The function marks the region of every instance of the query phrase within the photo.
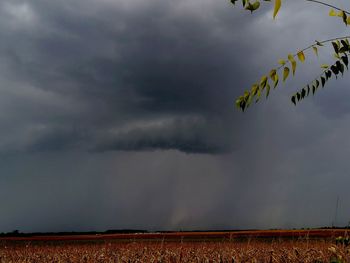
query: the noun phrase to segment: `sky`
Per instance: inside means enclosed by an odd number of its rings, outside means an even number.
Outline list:
[[[290,228],[347,225],[350,220],[349,162],[350,148],[350,104],[349,75],[330,81],[326,88],[294,107],[290,101],[290,95],[320,74],[320,64],[333,62],[329,47],[320,48],[318,59],[311,53],[306,53],[306,63],[297,67],[296,76],[272,91],[268,100],[263,100],[243,113],[234,107],[235,99],[277,64],[278,59],[320,40],[350,34],[339,18],[329,17],[327,8],[303,1],[285,1],[276,20],[272,19],[272,3],[263,2],[260,9],[252,14],[242,9],[239,2],[235,8],[227,1],[199,0],[54,0],[0,0],[0,232],[9,232],[17,229],[22,232],[99,231],[110,229],[183,230]],[[346,1],[339,1],[339,6],[347,8]],[[336,214],[337,197],[340,205]]]

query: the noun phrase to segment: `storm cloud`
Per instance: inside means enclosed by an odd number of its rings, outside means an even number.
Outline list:
[[[335,223],[345,225],[350,218],[349,192],[345,186],[350,183],[348,160],[350,146],[348,138],[350,111],[349,103],[348,76],[330,81],[324,90],[295,107],[290,102],[290,94],[319,74],[319,65],[333,60],[327,47],[321,48],[319,58],[308,52],[306,65],[298,65],[296,77],[272,92],[269,99],[255,105],[244,114],[234,108],[234,100],[271,68],[276,66],[276,61],[315,41],[348,34],[339,19],[327,17],[327,9],[304,2],[286,1],[277,20],[272,20],[270,3],[263,3],[261,10],[253,14],[232,6],[229,1],[169,0],[70,0],[1,0],[0,5],[0,205],[1,209],[0,230],[44,231],[99,230],[122,228],[139,228],[155,230],[302,227],[326,226]],[[333,221],[337,196],[341,202],[337,223]]]
[[[214,4],[204,3],[206,8],[200,7],[209,17],[191,8],[191,4],[184,2],[175,3],[154,1],[132,4],[121,1],[107,1],[99,3],[93,1],[68,3],[64,1],[49,3],[42,1],[2,1],[2,39],[6,39],[1,45],[4,90],[5,96],[20,104],[13,109],[17,115],[29,115],[31,128],[21,134],[25,142],[7,147],[23,150],[39,149],[44,150],[57,149],[56,144],[63,149],[73,146],[80,148],[102,148],[112,150],[175,149],[186,152],[214,153],[228,150],[231,146],[229,139],[232,128],[229,124],[225,132],[214,128],[227,122],[224,116],[232,114],[232,101],[230,76],[232,69],[226,66],[235,62],[237,54],[228,53],[233,42],[228,39],[229,31],[223,33],[216,14],[206,9]],[[108,137],[108,146],[104,140],[104,136]],[[236,68],[235,74],[239,73],[242,69]],[[72,145],[72,139],[77,143]]]

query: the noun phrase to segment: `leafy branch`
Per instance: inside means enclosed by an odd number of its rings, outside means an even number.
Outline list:
[[[306,0],[304,1],[313,2],[319,4],[324,5],[328,7],[332,8],[339,11],[343,11],[347,14],[350,14],[350,12],[344,10],[333,5],[319,1],[315,0]]]
[[[335,54],[336,62],[330,66],[324,64],[320,67],[324,69],[320,75],[297,92],[291,97],[291,101],[295,104],[306,97],[312,92],[314,95],[320,86],[324,87],[327,81],[333,76],[337,78],[339,74],[344,75],[345,66],[347,70],[348,67],[350,51],[349,36],[344,36],[320,41],[316,41],[312,44],[294,54],[289,54],[287,59],[281,59],[278,61],[280,65],[269,72],[269,74],[262,76],[260,82],[253,84],[250,90],[245,91],[243,95],[236,100],[236,106],[243,111],[249,107],[253,101],[258,102],[260,99],[263,92],[266,91],[266,98],[268,97],[271,89],[272,84],[275,89],[279,83],[279,77],[278,72],[283,69],[283,82],[285,82],[289,76],[291,69],[294,77],[297,65],[297,60],[303,63],[305,62],[305,52],[311,48],[318,57],[318,48],[331,41]],[[341,17],[346,26],[350,24],[350,16],[348,17],[349,12],[335,6],[316,0],[305,0],[309,2],[312,2],[330,7],[329,16]],[[241,0],[244,8],[252,12],[256,10],[260,7],[260,0],[255,0],[254,4],[248,0]],[[281,0],[275,0],[273,16],[275,18],[281,6]],[[239,0],[230,0],[233,5]],[[271,0],[264,0],[264,2],[271,2]],[[270,81],[272,81],[271,86]]]
[[[334,65],[330,66],[324,64],[320,66],[325,70],[320,75],[298,92],[292,96],[292,101],[294,104],[310,94],[311,85],[313,94],[317,91],[320,82],[324,88],[324,84],[331,78],[332,74],[337,77],[339,73],[344,74],[344,64],[347,69],[348,67],[348,54],[350,51],[350,44],[348,39],[350,36],[345,36],[319,41],[315,41],[315,43],[301,50],[294,54],[289,54],[287,60],[281,59],[279,61],[280,66],[270,71],[269,74],[262,76],[260,83],[254,83],[249,91],[245,91],[244,95],[240,96],[236,101],[236,106],[243,111],[250,106],[253,101],[257,102],[261,99],[262,92],[266,91],[266,98],[268,98],[271,87],[269,81],[272,81],[274,89],[279,85],[279,77],[278,72],[283,69],[283,83],[288,79],[291,69],[294,76],[297,66],[297,60],[303,63],[306,61],[305,52],[312,49],[316,56],[318,56],[318,48],[324,46],[324,44],[331,42],[337,59]]]
[[[260,8],[261,4],[260,5],[260,0],[255,0],[253,3],[249,0],[241,0],[243,8],[246,10],[250,11],[252,13],[258,9]],[[342,9],[338,7],[321,1],[315,0],[306,0],[304,1],[316,3],[322,5],[332,8],[334,12],[334,9],[344,13],[348,15],[350,15],[350,12]],[[275,18],[282,4],[282,0],[274,0],[275,2],[274,9],[273,18]],[[234,5],[235,5],[238,0],[228,0]],[[271,0],[261,0],[264,2],[271,2]]]
[[[302,100],[309,95],[311,90],[314,95],[321,83],[322,89],[328,80],[334,75],[336,79],[341,72],[342,77],[343,76],[345,68],[348,70],[349,59],[348,56],[350,53],[350,45],[348,39],[345,39],[341,39],[341,42],[337,41],[332,43],[335,52],[335,56],[337,59],[335,63],[332,66],[324,65],[321,66],[324,70],[319,76],[309,83],[303,88],[297,92],[291,97],[291,101],[296,105],[296,103]]]

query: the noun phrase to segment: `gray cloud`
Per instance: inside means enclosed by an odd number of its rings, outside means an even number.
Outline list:
[[[150,138],[149,133],[133,133],[136,137],[128,136],[127,143],[130,147],[117,142],[105,149],[121,150],[130,149],[175,149],[192,152],[219,152],[228,150],[232,145],[222,145],[222,136],[229,137],[233,126],[228,125],[227,134],[211,128],[219,122],[225,122],[232,113],[232,92],[229,83],[232,68],[222,64],[231,65],[238,53],[231,54],[227,52],[232,44],[222,30],[217,14],[203,8],[211,17],[206,21],[196,10],[184,12],[187,4],[183,2],[177,5],[168,2],[160,3],[156,1],[143,5],[131,7],[126,4],[116,5],[110,2],[81,4],[77,1],[71,6],[63,1],[52,2],[3,2],[4,21],[3,27],[12,27],[11,31],[7,30],[3,31],[7,38],[1,49],[6,62],[4,66],[7,73],[4,81],[8,82],[11,90],[9,96],[18,101],[23,98],[26,109],[16,109],[19,114],[28,114],[40,125],[44,125],[54,133],[57,126],[64,126],[64,129],[76,130],[76,126],[91,133],[82,145],[101,144],[94,135],[121,128],[135,122],[158,122],[165,118],[185,120],[188,134],[194,126],[193,134],[181,135],[185,121],[168,121],[154,132],[173,133],[168,136]],[[43,149],[51,147],[44,138],[35,141],[35,145],[28,148]],[[60,147],[65,148],[59,128],[58,135],[51,135],[51,140],[56,137],[59,141]],[[192,116],[197,116],[203,120],[200,132],[196,120],[191,124]],[[235,67],[234,74],[242,74],[243,70]],[[45,103],[45,113],[41,111],[43,106],[37,103]],[[27,133],[28,140],[33,135]],[[41,141],[44,145],[36,145]],[[213,4],[206,3],[207,7]]]
[[[226,144],[227,142],[223,139],[212,137],[212,130],[209,130],[207,121],[202,117],[192,116],[194,117],[178,118],[166,118],[153,121],[149,121],[130,123],[127,126],[115,129],[112,129],[107,132],[100,135],[101,139],[97,140],[104,142],[99,144],[95,150],[103,151],[116,149],[137,151],[138,150],[167,149],[169,150],[174,148],[187,153],[206,153],[219,153],[228,151],[231,149]],[[215,133],[219,134],[220,130]]]

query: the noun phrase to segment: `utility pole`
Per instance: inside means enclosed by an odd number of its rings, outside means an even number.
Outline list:
[[[335,227],[337,223],[338,208],[339,204],[339,196],[337,196],[336,206],[334,220],[332,226],[333,227]]]

